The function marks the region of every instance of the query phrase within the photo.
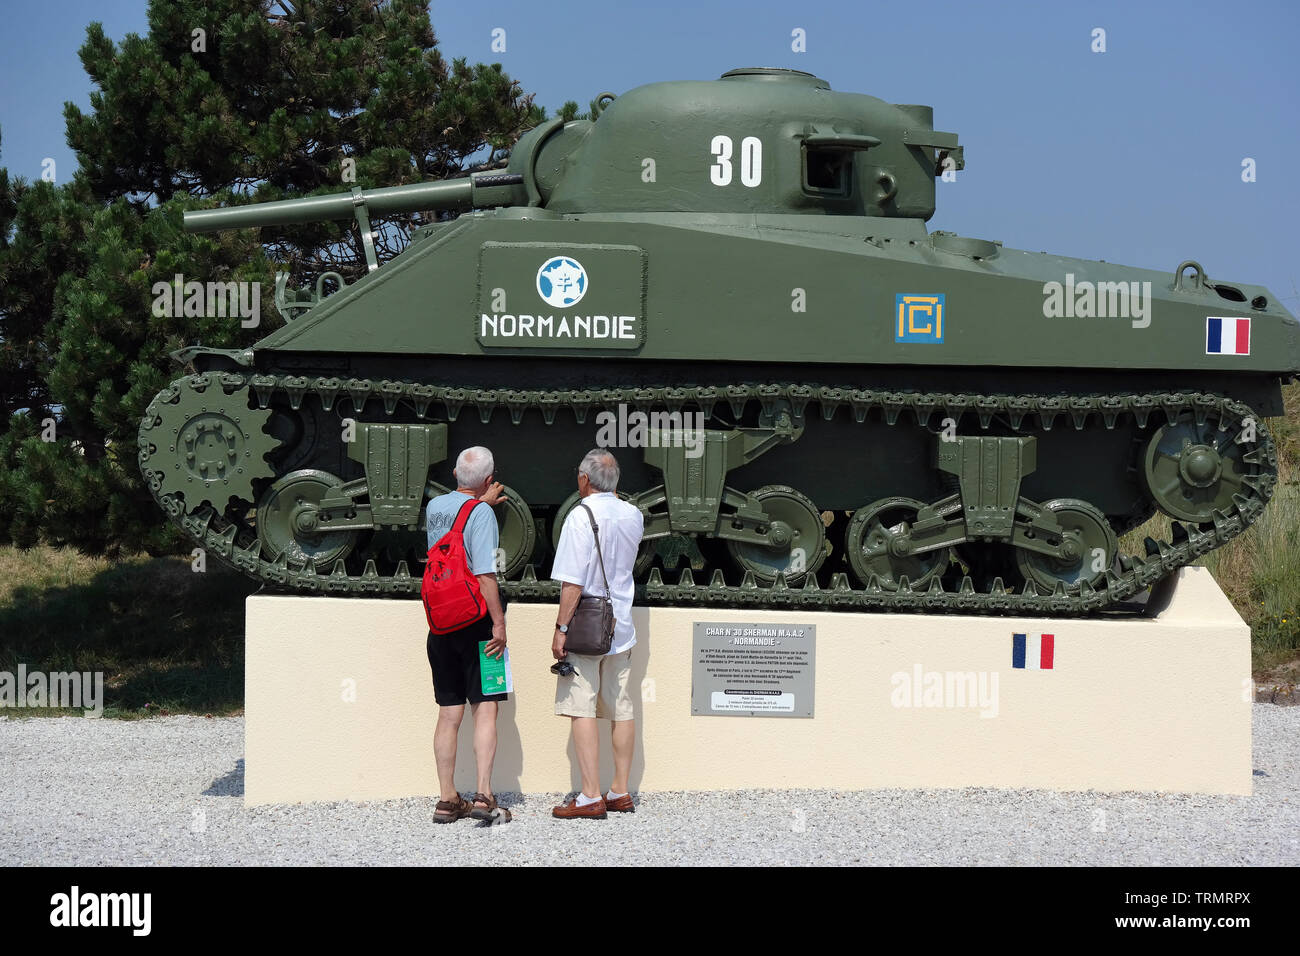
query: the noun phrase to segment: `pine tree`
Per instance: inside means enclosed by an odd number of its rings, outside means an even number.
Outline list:
[[[80,165],[72,183],[61,186],[13,182],[0,170],[0,469],[0,536],[28,545],[39,538],[96,552],[176,547],[180,539],[165,524],[138,474],[136,436],[140,417],[154,394],[182,371],[167,354],[194,341],[218,348],[246,347],[275,325],[269,306],[274,273],[289,270],[303,280],[332,269],[351,281],[365,270],[355,225],[334,223],[202,236],[181,231],[182,209],[235,201],[265,201],[453,176],[502,163],[519,135],[545,116],[498,65],[448,64],[437,49],[426,2],[340,3],[329,0],[150,0],[148,34],[113,44],[93,22],[79,56],[95,86],[89,114],[65,104],[66,134]],[[153,286],[179,274],[188,280],[261,282],[266,293],[262,327],[245,329],[237,318],[152,316]],[[415,219],[407,217],[377,223],[381,259],[399,252]],[[56,441],[42,441],[41,422],[57,418]]]
[[[30,184],[0,168],[0,539],[29,545],[38,540],[41,523],[48,510],[44,484],[30,479],[22,464],[53,455],[73,456],[80,446],[70,428],[64,428],[62,445],[58,445],[57,406],[48,384],[55,351],[50,341],[51,319],[61,292],[73,276],[85,269],[81,249],[94,209],[84,182],[61,187],[45,181]]]
[[[228,199],[227,190],[265,201],[464,175],[468,168],[488,167],[502,161],[520,134],[545,116],[497,64],[471,66],[462,58],[448,64],[437,49],[425,2],[357,3],[232,0],[152,0],[148,42],[130,37],[115,47],[93,23],[80,56],[89,76],[102,88],[90,98],[95,112],[88,117],[70,103],[65,109],[69,139],[97,196],[163,200],[177,193]],[[272,256],[299,274],[339,271],[350,281],[366,271],[355,225],[330,223],[263,231]],[[396,229],[378,228],[381,259],[400,251],[406,242],[405,217]]]

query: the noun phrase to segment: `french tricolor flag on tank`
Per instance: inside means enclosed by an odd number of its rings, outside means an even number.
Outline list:
[[[1029,635],[1015,632],[1013,636],[1013,669],[1054,669],[1054,634]]]
[[[1251,318],[1217,317],[1206,317],[1206,354],[1249,355],[1251,351]]]

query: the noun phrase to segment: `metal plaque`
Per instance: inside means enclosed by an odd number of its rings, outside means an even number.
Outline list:
[[[481,246],[479,265],[479,291],[475,322],[477,339],[482,346],[520,349],[638,349],[644,342],[646,255],[638,246],[542,242],[511,243],[487,242]]]
[[[695,622],[693,636],[692,683],[692,714],[721,716],[810,717],[814,715],[815,657],[815,625]]]

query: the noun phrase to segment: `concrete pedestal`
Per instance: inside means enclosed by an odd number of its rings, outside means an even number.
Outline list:
[[[1251,794],[1251,699],[1249,630],[1204,568],[1180,570],[1161,612],[1145,618],[1045,619],[678,608],[635,609],[638,642],[632,657],[638,743],[631,778],[633,791],[792,788],[1024,787]],[[246,804],[394,798],[438,793],[431,738],[437,711],[426,654],[426,626],[419,601],[256,595],[247,600],[246,733]],[[816,626],[814,717],[691,716],[692,625],[696,621]],[[507,619],[516,693],[501,708],[493,788],[499,792],[569,791],[579,784],[567,718],[554,716],[550,645],[556,606],[514,603]],[[1013,667],[1013,634],[1054,635],[1051,669]],[[474,790],[472,721],[467,713],[460,738],[456,785],[463,793]],[[609,723],[602,722],[602,786],[610,783]]]

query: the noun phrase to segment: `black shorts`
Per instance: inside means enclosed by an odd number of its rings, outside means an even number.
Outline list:
[[[489,614],[479,620],[459,630],[440,635],[428,632],[427,655],[431,667],[436,703],[441,706],[452,706],[489,701],[505,701],[509,695],[503,693],[486,695],[482,693],[478,643],[491,639],[492,620]]]

